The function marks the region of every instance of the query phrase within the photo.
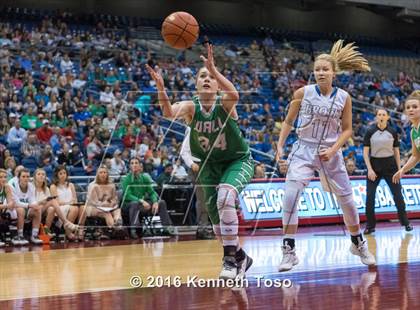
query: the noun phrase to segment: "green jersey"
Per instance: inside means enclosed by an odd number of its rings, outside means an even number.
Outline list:
[[[417,127],[419,128],[415,128],[413,125],[411,132],[411,135],[412,141],[414,144],[418,152],[420,152],[420,126]]]
[[[210,112],[206,113],[202,108],[197,95],[193,99],[195,111],[194,116],[189,126],[191,127],[190,142],[190,146],[191,152],[194,157],[199,158],[202,162],[206,161],[210,163],[219,162],[228,162],[243,158],[250,155],[249,147],[241,133],[237,123],[224,109],[221,103],[221,98],[217,97],[216,101]]]

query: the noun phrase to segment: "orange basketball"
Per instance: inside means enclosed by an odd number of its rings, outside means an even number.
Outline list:
[[[161,33],[163,37],[165,42],[172,47],[176,49],[185,49],[191,47],[195,43],[198,38],[199,34],[199,26],[197,20],[193,16],[188,13],[184,12],[175,12],[166,17],[162,25]]]

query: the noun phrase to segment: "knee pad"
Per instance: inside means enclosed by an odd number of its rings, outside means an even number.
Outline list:
[[[237,197],[237,193],[235,189],[229,186],[222,185],[218,191],[217,201],[217,205],[220,221],[220,231],[224,242],[222,243],[225,245],[237,245],[237,241],[238,229],[238,218],[235,206],[235,202]]]
[[[353,198],[353,194],[349,194],[351,195],[341,196],[337,196],[337,200],[342,210],[343,214],[344,221],[347,227],[348,226],[352,226],[359,225],[360,223],[359,215]]]
[[[285,192],[283,200],[283,225],[298,225],[298,203],[302,192],[305,186],[304,183],[297,181],[286,181],[285,186]]]

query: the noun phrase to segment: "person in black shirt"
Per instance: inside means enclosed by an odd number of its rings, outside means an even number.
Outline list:
[[[388,185],[392,193],[397,209],[400,223],[404,226],[406,231],[410,231],[413,229],[408,220],[405,208],[405,204],[401,190],[402,190],[401,183],[392,183],[392,176],[397,172],[400,167],[400,161],[399,140],[396,131],[388,125],[389,115],[385,109],[378,109],[376,115],[376,124],[369,128],[364,138],[364,160],[368,169],[367,184],[366,210],[367,224],[364,233],[369,234],[374,232],[376,224],[375,211],[375,201],[376,189],[381,179],[384,178]]]

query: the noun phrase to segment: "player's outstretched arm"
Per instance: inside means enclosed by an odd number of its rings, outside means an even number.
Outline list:
[[[233,110],[235,107],[239,99],[239,95],[235,87],[232,82],[231,82],[218,71],[215,65],[214,61],[213,50],[213,46],[209,44],[206,44],[207,48],[207,58],[201,55],[201,58],[210,74],[214,76],[218,83],[220,90],[224,92],[222,99],[222,104],[225,110],[231,115],[236,118],[236,110]]]
[[[276,162],[278,162],[284,154],[283,153],[283,148],[286,140],[290,133],[293,128],[293,125],[298,115],[304,94],[304,90],[305,89],[301,88],[294,92],[293,99],[290,103],[288,111],[285,121],[283,122],[277,145],[276,158]]]
[[[194,111],[194,106],[192,101],[183,101],[176,103],[172,105],[166,92],[163,79],[158,67],[154,69],[146,64],[146,68],[154,81],[155,81],[158,92],[158,101],[160,106],[162,110],[163,117],[171,119],[184,119],[189,123],[193,117]]]

